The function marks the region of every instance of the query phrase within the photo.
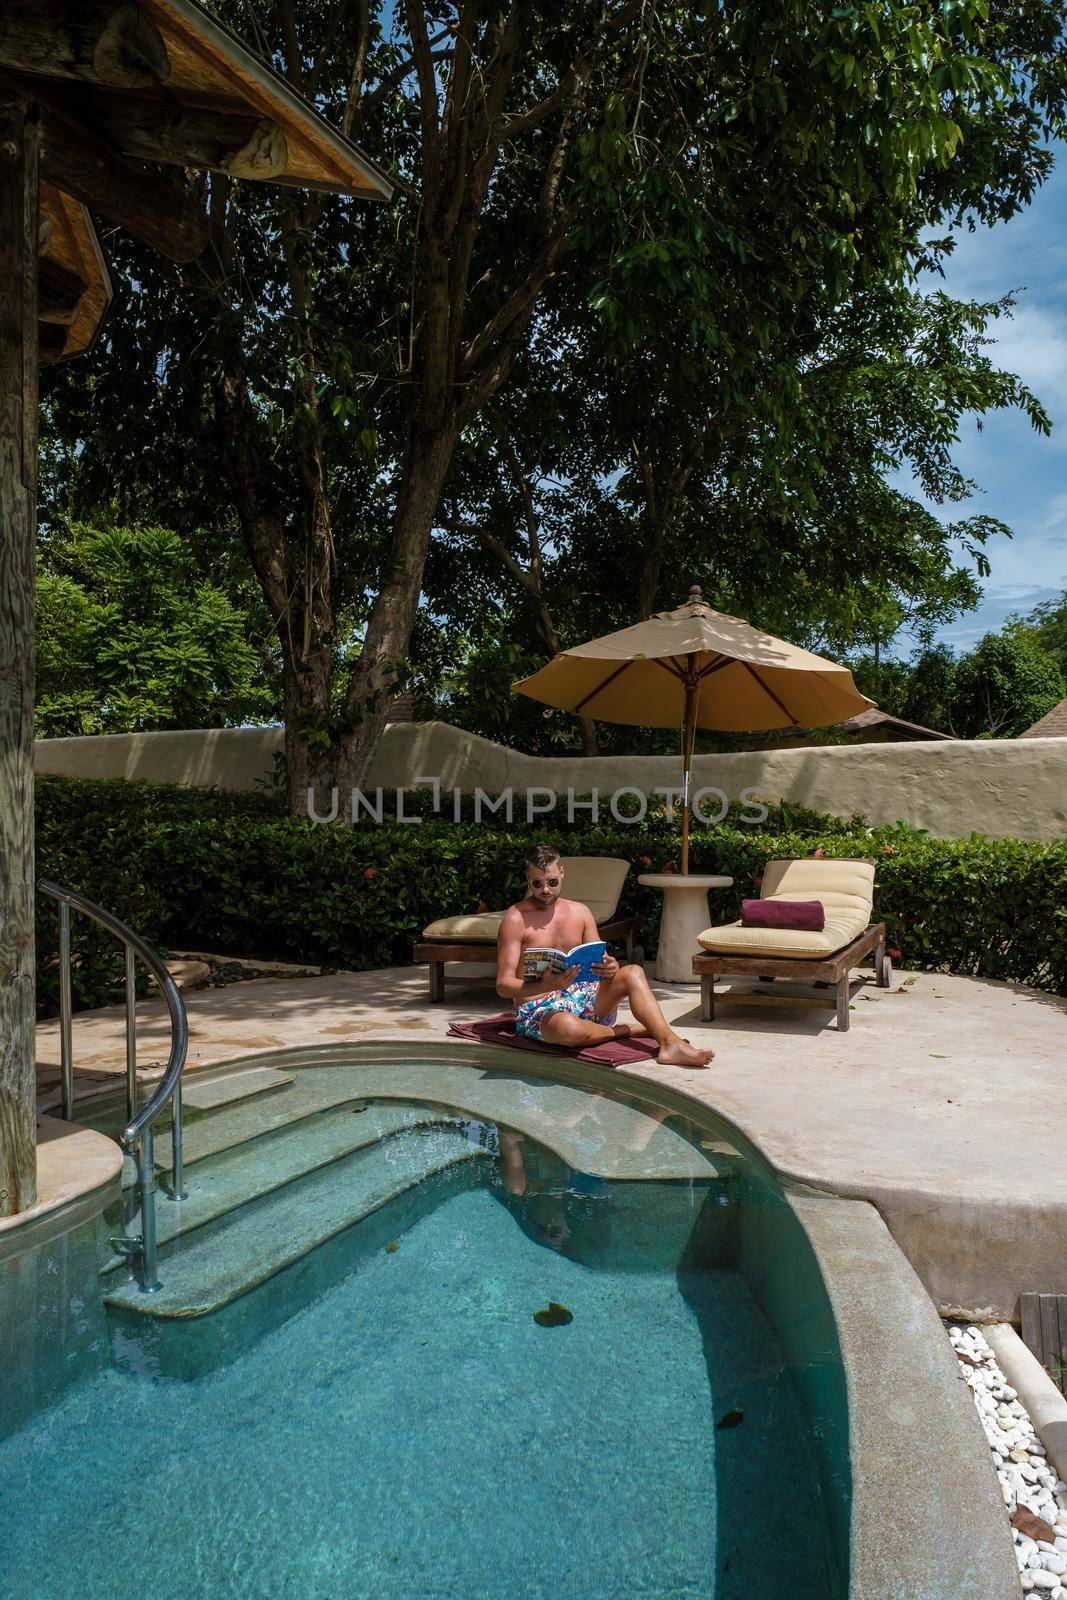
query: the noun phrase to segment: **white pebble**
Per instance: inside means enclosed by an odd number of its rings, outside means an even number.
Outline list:
[[[1032,1577],[1035,1588],[1049,1590],[1059,1587],[1056,1575],[1043,1569],[1032,1570]]]

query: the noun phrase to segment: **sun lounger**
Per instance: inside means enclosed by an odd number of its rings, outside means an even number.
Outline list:
[[[709,928],[698,937],[704,953],[693,956],[693,972],[701,981],[701,1019],[715,1020],[715,979],[722,974],[770,979],[782,977],[827,983],[835,987],[838,1031],[848,1031],[850,970],[873,955],[877,984],[888,988],[891,982],[891,964],[886,952],[884,923],[871,923],[875,864],[869,860],[797,858],[767,862],[760,898],[784,901],[821,901],[825,914],[825,928],[820,932],[791,929],[743,927],[740,921]]]
[[[446,962],[495,962],[497,934],[504,914],[503,910],[441,918],[428,925],[414,951],[414,961],[429,963],[429,997],[432,1002],[444,1001],[444,966]],[[609,942],[624,941],[628,960],[632,958],[636,918],[618,915],[618,904],[630,863],[615,858],[580,856],[561,858],[565,876],[564,891],[566,897],[587,904],[596,919],[600,937]]]

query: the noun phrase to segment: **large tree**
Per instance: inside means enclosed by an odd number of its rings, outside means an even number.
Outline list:
[[[942,293],[876,284],[824,309],[795,348],[787,328],[777,341],[767,390],[755,372],[742,398],[724,395],[714,375],[678,388],[671,400],[671,430],[656,413],[662,397],[646,383],[651,362],[611,373],[610,396],[597,394],[604,377],[598,363],[575,360],[553,384],[557,345],[527,353],[508,396],[487,411],[458,454],[429,571],[443,611],[453,621],[461,670],[450,677],[451,715],[497,736],[507,725],[506,699],[492,693],[492,657],[502,631],[523,650],[522,667],[586,635],[640,619],[656,605],[678,604],[694,580],[716,604],[818,648],[847,652],[874,644],[873,690],[878,694],[878,658],[902,628],[927,634],[977,604],[989,537],[1008,530],[987,516],[965,514],[975,486],[954,462],[953,451],[966,418],[1018,406],[1042,432],[1048,416],[1022,383],[990,362],[990,328],[1013,304],[959,302]],[[899,486],[905,468],[928,500],[950,510],[945,520]],[[563,722],[541,729],[527,715],[522,732],[541,746],[559,736]]]
[[[459,443],[501,393],[546,309],[545,290],[561,285],[613,327],[617,352],[647,353],[682,285],[691,314],[675,359],[740,395],[784,324],[805,322],[809,301],[844,300],[865,284],[897,278],[922,257],[929,224],[968,213],[984,221],[1024,204],[1051,161],[1040,135],[1058,128],[1063,91],[1059,4],[1038,0],[1000,6],[779,5],[757,0],[699,11],[658,1],[405,5],[371,18],[363,0],[278,0],[268,20],[233,3],[219,4],[340,127],[393,160],[410,194],[398,211],[368,221],[336,198],[210,180],[214,246],[191,269],[164,269],[132,247],[115,248],[129,306],[95,361],[55,376],[45,426],[62,499],[75,510],[117,496],[124,512],[170,523],[169,496],[191,514],[228,495],[275,626],[282,658],[290,789],[299,806],[310,783],[361,779],[409,659],[432,532]]]

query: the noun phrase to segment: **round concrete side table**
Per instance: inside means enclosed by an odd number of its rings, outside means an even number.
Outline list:
[[[655,967],[656,981],[667,983],[696,983],[692,969],[692,957],[699,952],[698,935],[714,924],[709,911],[707,890],[715,888],[729,888],[735,880],[730,876],[693,874],[650,873],[639,875],[638,882],[645,886],[662,890],[664,897],[658,952]]]

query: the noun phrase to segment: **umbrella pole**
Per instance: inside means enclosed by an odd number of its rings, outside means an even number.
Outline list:
[[[688,875],[690,804],[689,806],[690,776],[695,730],[696,700],[698,689],[698,682],[693,671],[694,661],[690,655],[686,687],[683,740],[683,777],[681,839],[681,876]]]

